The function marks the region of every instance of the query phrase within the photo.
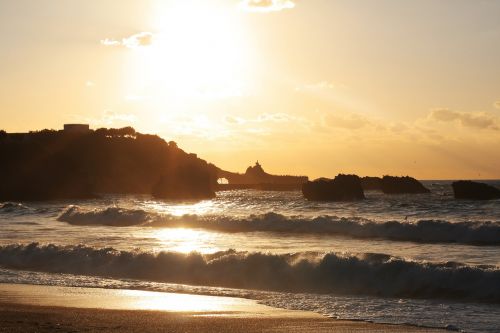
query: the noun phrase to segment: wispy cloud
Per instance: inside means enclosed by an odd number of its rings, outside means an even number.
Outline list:
[[[298,117],[285,113],[264,113],[252,118],[247,118],[229,115],[224,118],[225,122],[232,125],[254,124],[263,123],[272,123],[301,122],[305,119]]]
[[[286,9],[293,9],[295,6],[295,2],[291,0],[243,0],[240,5],[246,10],[257,12],[267,12],[280,11]]]
[[[137,119],[137,118],[134,114],[119,113],[109,110],[105,110],[104,114],[102,118],[102,122],[110,125],[118,123],[134,123]]]
[[[332,127],[345,129],[352,130],[360,129],[364,127],[372,124],[368,118],[363,115],[355,113],[347,112],[343,112],[341,113],[330,113],[324,116],[323,120],[327,127]]]
[[[256,121],[259,122],[275,122],[279,123],[297,121],[301,121],[301,118],[285,113],[265,113],[257,117]]]
[[[495,108],[500,109],[500,101],[496,101],[494,104]]]
[[[140,33],[132,35],[128,37],[123,38],[120,40],[107,38],[100,41],[101,45],[114,47],[121,46],[131,49],[151,45],[153,42],[154,37],[153,33],[149,32],[140,32]]]
[[[229,116],[225,116],[224,119],[225,122],[230,125],[241,125],[246,123],[247,122],[245,118],[239,117],[228,115]]]
[[[445,108],[433,109],[429,115],[429,119],[434,120],[445,122],[455,122],[460,124],[465,127],[469,127],[474,128],[483,129],[500,130],[500,121],[499,117],[487,112],[464,112],[456,111],[449,109]]]
[[[121,46],[122,44],[122,42],[117,40],[107,38],[100,41],[101,45],[108,46]]]

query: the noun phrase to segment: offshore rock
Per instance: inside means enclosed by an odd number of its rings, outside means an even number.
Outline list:
[[[382,191],[386,194],[415,194],[430,193],[430,190],[425,187],[417,180],[413,178],[408,176],[402,177],[384,176],[382,179]]]
[[[455,199],[483,200],[500,199],[500,189],[484,183],[469,181],[459,181],[452,183],[452,185]]]
[[[356,175],[348,175],[340,174],[332,180],[323,178],[310,182],[304,183],[302,187],[302,192],[305,198],[312,201],[353,201],[365,199],[363,188],[362,189],[360,178]]]

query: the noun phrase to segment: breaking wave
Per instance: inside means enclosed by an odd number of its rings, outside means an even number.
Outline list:
[[[273,254],[238,252],[231,250],[204,255],[197,253],[186,254],[174,252],[163,252],[155,253],[136,251],[119,251],[112,248],[93,248],[82,245],[74,246],[43,245],[33,243],[25,245],[15,244],[0,246],[0,265],[6,268],[13,269],[107,277],[210,286],[300,293],[305,292],[325,294],[329,293],[340,294],[374,295],[384,297],[433,298],[443,298],[500,303],[500,270],[494,266],[470,266],[454,262],[436,263],[414,262],[382,254],[347,255],[331,253],[324,255],[309,253],[285,254]]]
[[[459,222],[455,223],[439,220],[421,220],[415,223],[394,221],[382,222],[376,222],[359,218],[341,218],[334,216],[322,216],[314,218],[296,217],[288,217],[280,214],[270,213],[242,218],[210,215],[206,216],[190,215],[178,216],[149,213],[143,210],[132,210],[115,207],[111,207],[101,210],[94,210],[86,211],[77,206],[69,206],[57,219],[75,225],[92,225],[127,226],[140,225],[158,227],[181,227],[205,229],[222,232],[262,232],[339,235],[365,239],[384,239],[398,241],[409,241],[427,243],[454,243],[484,245],[500,245],[500,222]]]
[[[67,222],[74,225],[95,225],[118,226],[130,226],[143,224],[151,220],[151,216],[146,211],[138,209],[139,210],[126,209],[115,207],[109,207],[103,210],[97,210],[83,211],[80,207],[72,205],[67,208],[59,217],[57,220]]]
[[[28,207],[20,203],[12,202],[3,202],[5,203],[0,203],[0,213],[8,213],[19,212],[24,211],[28,209]]]

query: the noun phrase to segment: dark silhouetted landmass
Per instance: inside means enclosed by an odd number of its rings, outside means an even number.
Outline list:
[[[180,168],[174,173],[165,173],[154,186],[152,190],[152,195],[157,198],[174,199],[206,199],[215,197],[215,187],[213,174],[213,170],[200,168],[195,165],[187,165],[187,166]]]
[[[469,181],[458,181],[452,183],[452,187],[454,192],[454,197],[457,199],[482,200],[500,199],[500,189],[484,183]]]
[[[383,178],[377,177],[365,177],[361,178],[361,183],[364,190],[372,190],[381,191],[387,194],[410,194],[429,193],[430,191],[426,188],[417,180],[413,178],[408,176],[404,177],[384,176]]]
[[[8,134],[4,131],[0,132],[0,200],[38,200],[92,198],[102,193],[133,194],[152,194],[169,199],[196,199],[213,197],[217,178],[217,168],[193,154],[189,154],[178,148],[175,142],[167,142],[157,136],[138,133],[132,128],[90,130],[73,125],[62,131],[46,130],[37,132]]]
[[[417,180],[413,178],[408,176],[402,177],[384,176],[381,183],[382,187],[382,191],[386,194],[415,194],[430,193],[430,190],[425,187]]]
[[[364,190],[377,190],[382,191],[382,178],[378,177],[367,177],[369,176],[361,178],[361,183]]]
[[[304,176],[274,175],[265,172],[260,164],[258,162],[253,166],[248,167],[244,174],[230,172],[219,169],[218,176],[220,178],[226,178],[228,184],[218,184],[218,190],[248,189],[267,190],[285,191],[292,190],[300,190],[303,184],[308,181],[308,177]]]
[[[305,198],[312,201],[353,201],[366,199],[365,198],[360,179],[357,175],[346,175],[340,174],[332,180],[323,178],[310,182],[304,183],[302,187],[302,192]]]

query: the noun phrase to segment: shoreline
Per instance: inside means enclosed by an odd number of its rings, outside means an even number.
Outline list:
[[[230,297],[179,294],[131,290],[6,284],[0,283],[0,332],[90,332],[250,332],[380,332],[443,332],[443,329],[425,328],[406,325],[381,324],[359,321],[337,320],[311,312],[280,309],[259,304],[253,300]]]

